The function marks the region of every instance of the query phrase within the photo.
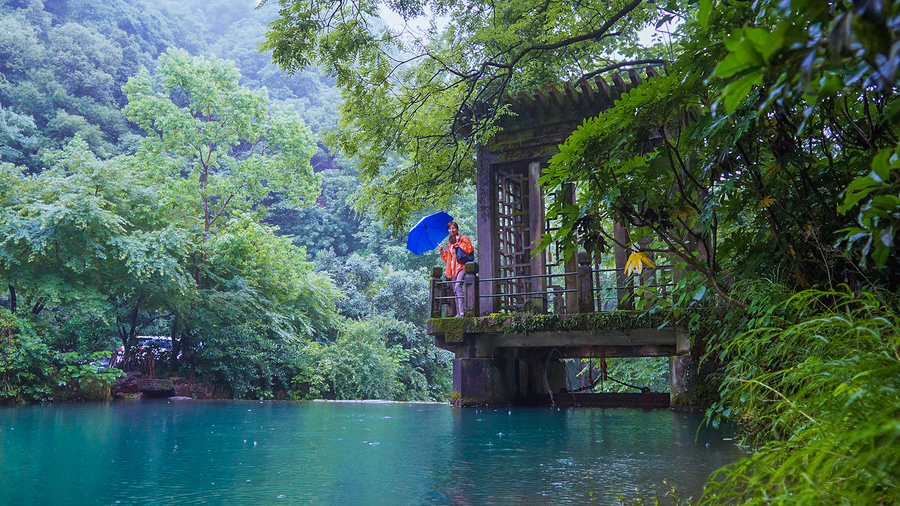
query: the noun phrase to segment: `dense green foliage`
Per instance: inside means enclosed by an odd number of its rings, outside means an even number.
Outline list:
[[[352,163],[323,149],[321,131],[336,124],[337,94],[330,79],[309,68],[290,77],[273,65],[268,53],[256,53],[272,11],[254,10],[254,2],[150,2],[145,1],[7,2],[0,10],[0,239],[0,302],[16,321],[0,327],[6,334],[2,374],[3,401],[20,401],[102,397],[95,388],[90,395],[70,378],[92,376],[93,386],[105,391],[116,372],[96,369],[94,353],[123,346],[128,356],[136,352],[137,335],[172,336],[174,347],[155,363],[156,374],[174,374],[215,382],[238,397],[269,398],[278,395],[339,398],[440,399],[449,397],[448,356],[425,337],[421,324],[425,273],[418,268],[436,260],[412,257],[397,238],[381,233],[380,219],[351,211],[352,199],[358,188]],[[318,366],[319,357],[338,357],[350,366],[328,371]],[[343,272],[361,272],[355,250],[371,262],[364,282]],[[384,299],[389,290],[402,293],[403,305]],[[315,394],[301,379],[318,373]],[[144,368],[140,360],[128,358],[127,364]],[[329,262],[311,263],[325,254]]]
[[[566,184],[578,184],[576,204],[552,203],[548,213],[563,223],[561,230],[546,239],[567,242],[570,252],[581,248],[603,256],[615,241],[612,223],[628,223],[631,235],[623,245],[676,263],[690,271],[679,283],[674,312],[688,314],[694,331],[707,338],[707,362],[722,362],[720,398],[708,412],[712,422],[728,419],[739,421],[744,441],[756,454],[720,471],[701,501],[705,504],[887,504],[896,502],[900,464],[897,442],[897,342],[894,297],[898,257],[894,250],[898,206],[895,169],[900,131],[897,126],[896,71],[900,6],[895,2],[795,2],[702,3],[697,22],[685,24],[678,46],[679,56],[662,78],[654,79],[621,97],[614,108],[583,123],[552,161],[542,180],[551,194]],[[735,308],[712,319],[699,307],[715,303]]]
[[[421,33],[385,26],[378,17],[379,2],[360,0],[348,2],[317,2],[305,0],[279,0],[280,13],[271,25],[264,48],[273,50],[274,60],[293,72],[315,63],[334,77],[345,98],[341,105],[341,127],[329,140],[348,156],[358,156],[363,187],[358,205],[377,209],[394,228],[401,228],[423,207],[446,207],[453,202],[457,188],[473,183],[475,144],[486,141],[496,130],[496,121],[509,112],[500,106],[500,97],[559,80],[560,76],[575,77],[616,62],[609,55],[617,52],[641,59],[631,45],[643,24],[672,19],[671,11],[680,3],[673,0],[663,8],[641,0],[601,2],[508,0],[489,2],[451,2],[433,1],[392,2],[385,6],[407,20],[426,13],[442,17],[440,31],[436,24]],[[392,157],[395,152],[405,157],[403,163],[394,165]],[[485,114],[475,118],[465,111],[477,109]]]
[[[722,399],[712,407],[715,415],[729,414],[739,419],[746,441],[758,449],[756,454],[716,473],[702,504],[893,504],[900,500],[900,452],[897,448],[900,441],[900,330],[896,303],[888,303],[869,293],[854,295],[844,287],[831,291],[805,291],[779,301],[786,294],[776,290],[765,304],[750,312],[758,321],[754,329],[736,337],[714,341],[711,351],[728,364]]]
[[[116,369],[98,368],[97,363],[103,357],[109,358],[110,353],[106,351],[91,353],[74,351],[66,352],[54,352],[40,336],[41,329],[26,319],[20,318],[4,308],[0,308],[0,373],[0,402],[39,402],[53,399],[74,400],[109,400],[111,386],[123,372]]]
[[[704,502],[820,504],[891,503],[897,490],[895,310],[891,302],[869,294],[896,292],[899,257],[894,248],[900,215],[897,188],[900,146],[896,85],[900,43],[900,3],[886,0],[725,2],[702,0],[694,6],[648,2],[537,2],[533,3],[417,2],[390,5],[406,19],[430,10],[447,18],[446,29],[415,40],[373,24],[375,3],[286,0],[265,44],[284,67],[295,70],[313,61],[328,68],[344,91],[343,131],[332,138],[346,152],[362,156],[361,174],[366,185],[361,203],[397,212],[391,224],[403,224],[419,207],[446,201],[449,189],[471,180],[472,147],[494,134],[500,94],[589,75],[627,63],[605,64],[603,55],[647,56],[611,36],[618,22],[630,36],[636,24],[679,16],[683,22],[670,45],[653,49],[669,60],[662,74],[618,98],[614,108],[584,122],[552,161],[541,182],[551,200],[547,215],[562,225],[544,241],[566,244],[569,254],[582,249],[604,258],[616,241],[643,257],[674,263],[686,273],[679,278],[671,310],[688,321],[709,363],[723,360],[721,397],[710,413],[711,419],[730,418],[743,422],[746,440],[761,451],[719,476],[726,479],[708,492]],[[398,151],[409,159],[400,169],[386,167],[388,153]],[[551,199],[570,184],[576,187],[574,204]],[[623,242],[612,231],[615,223],[627,225],[631,233]],[[874,402],[880,395],[892,408]]]

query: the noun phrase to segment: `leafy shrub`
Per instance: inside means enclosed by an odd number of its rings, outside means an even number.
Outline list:
[[[4,308],[0,308],[0,402],[48,401],[51,397],[51,391],[46,379],[52,371],[51,359],[52,352],[38,335],[33,325],[28,321],[17,316]]]
[[[858,295],[846,290],[800,292],[768,313],[783,313],[782,321],[715,343],[714,351],[728,363],[721,404],[712,407],[709,418],[729,416],[744,424],[744,441],[757,449],[757,453],[715,473],[701,504],[900,504],[900,322],[898,308],[868,292]]]
[[[103,401],[110,400],[111,390],[117,379],[125,374],[122,370],[116,368],[104,367],[99,366],[98,363],[101,359],[110,357],[111,353],[108,350],[89,354],[83,354],[76,352],[64,353],[57,357],[60,364],[58,371],[53,375],[57,385],[63,390],[55,395],[55,400],[72,400]]]
[[[304,349],[301,372],[293,378],[294,397],[306,399],[377,399],[394,400],[402,398],[404,387],[399,377],[402,368],[401,363],[408,358],[409,352],[398,346],[388,346],[383,326],[390,324],[389,318],[376,318],[364,321],[349,320],[335,342],[329,344],[309,343]]]

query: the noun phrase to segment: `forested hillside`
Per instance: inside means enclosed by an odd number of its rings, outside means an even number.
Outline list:
[[[108,384],[116,374],[94,370],[95,353],[125,347],[130,361],[137,335],[171,336],[174,348],[155,366],[156,372],[187,376],[223,385],[236,397],[270,398],[278,393],[298,398],[448,399],[450,358],[424,334],[427,269],[439,263],[436,253],[413,257],[398,237],[382,231],[382,218],[351,209],[358,183],[353,163],[326,150],[321,135],[337,124],[338,90],[313,67],[288,75],[257,49],[277,8],[256,9],[251,1],[34,1],[7,1],[0,9],[0,282],[0,328],[12,330],[0,358],[0,398],[6,402],[91,397],[91,385]],[[457,204],[471,210],[473,197],[463,191]]]

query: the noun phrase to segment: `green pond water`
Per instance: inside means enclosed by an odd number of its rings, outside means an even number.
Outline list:
[[[741,457],[727,433],[704,428],[698,432],[700,416],[664,410],[582,408],[574,409],[528,408],[456,409],[444,404],[400,403],[203,401],[148,400],[105,403],[0,407],[0,505],[152,505],[163,504],[260,505],[277,504],[356,505],[616,504],[620,494],[629,502],[636,488],[663,487],[664,478],[676,485],[682,496],[697,496],[710,472]]]

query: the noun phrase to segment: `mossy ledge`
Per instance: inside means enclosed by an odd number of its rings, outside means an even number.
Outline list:
[[[464,333],[500,333],[505,334],[556,331],[593,330],[605,330],[628,331],[640,328],[663,328],[669,326],[677,326],[683,318],[676,318],[671,311],[623,311],[567,315],[518,313],[496,313],[481,317],[464,317],[432,318],[427,321],[436,331],[444,333],[446,342],[461,342]]]

